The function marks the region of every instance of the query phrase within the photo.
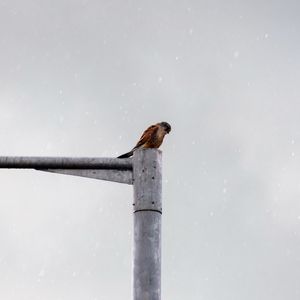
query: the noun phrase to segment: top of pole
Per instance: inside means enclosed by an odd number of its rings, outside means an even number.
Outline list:
[[[133,206],[134,212],[143,211],[154,211],[162,213],[162,204],[161,200],[162,188],[162,153],[159,149],[150,148],[148,149],[135,150],[133,157],[133,164],[134,186],[134,201]]]
[[[27,156],[23,157],[19,156],[15,157],[9,156],[2,156],[0,159],[0,168],[6,168],[29,169],[100,169],[123,170],[133,170],[133,164],[131,158],[125,159],[111,158],[89,157],[29,157]]]

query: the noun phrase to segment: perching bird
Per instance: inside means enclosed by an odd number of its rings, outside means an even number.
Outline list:
[[[137,149],[155,148],[159,148],[162,143],[165,136],[167,133],[168,135],[171,130],[171,125],[166,122],[161,122],[151,126],[145,130],[140,139],[134,148],[130,151],[118,157],[119,158],[127,158],[133,155],[133,152]]]

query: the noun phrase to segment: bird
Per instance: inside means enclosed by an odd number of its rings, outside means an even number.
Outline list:
[[[165,122],[161,122],[154,125],[149,126],[143,133],[141,137],[134,148],[130,151],[117,157],[118,158],[128,158],[132,156],[135,150],[140,149],[155,148],[159,148],[162,143],[164,138],[166,134],[169,134],[171,130],[171,126],[169,123]]]

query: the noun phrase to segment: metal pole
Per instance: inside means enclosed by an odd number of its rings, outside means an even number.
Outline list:
[[[154,149],[136,150],[133,159],[134,191],[134,234],[133,257],[133,300],[161,300],[161,225],[162,203],[161,198],[162,184],[161,161],[162,156],[160,150]]]
[[[19,157],[8,156],[4,157],[0,157],[0,168],[13,168],[36,169],[103,169],[132,170],[132,159],[103,158],[97,157],[25,157]]]

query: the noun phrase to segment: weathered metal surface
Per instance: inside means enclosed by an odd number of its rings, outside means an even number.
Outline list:
[[[162,206],[161,195],[162,185],[161,162],[161,151],[154,149],[136,150],[133,159],[134,193],[134,234],[133,257],[133,300],[161,300],[161,218]]]
[[[140,211],[134,214],[134,250],[133,254],[134,260],[134,266],[133,270],[134,274],[134,294],[133,300],[161,300],[161,214],[154,211]]]
[[[132,185],[133,183],[133,172],[130,170],[105,170],[85,169],[47,169],[43,170],[40,171],[43,171],[67,175],[71,175],[76,176],[85,177],[103,180],[107,181],[111,181],[115,182],[128,184]]]
[[[161,151],[156,149],[148,149],[144,150],[136,150],[133,159],[134,189],[134,199],[133,208],[134,212],[142,210],[155,210],[161,213],[162,211],[162,204],[161,199],[162,185],[161,172],[162,158]]]
[[[85,157],[13,157],[7,156],[9,157],[0,157],[0,168],[17,168],[40,169],[104,169],[127,170],[132,170],[132,158],[125,159],[111,158]]]

